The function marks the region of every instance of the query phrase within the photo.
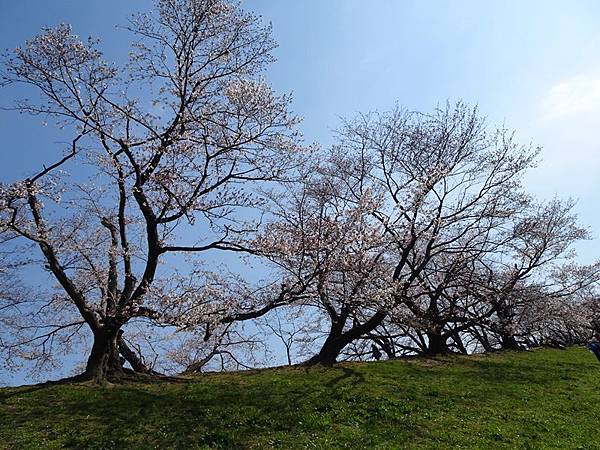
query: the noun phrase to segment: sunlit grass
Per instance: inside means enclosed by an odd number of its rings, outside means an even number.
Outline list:
[[[530,352],[369,363],[345,364],[335,368],[284,368],[242,373],[210,374],[176,382],[136,383],[99,387],[84,385],[58,385],[50,387],[25,387],[0,390],[0,448],[247,448],[251,449],[278,448],[287,449],[362,448],[474,448],[530,448],[591,449],[600,448],[600,363],[583,348],[565,350],[540,349]]]

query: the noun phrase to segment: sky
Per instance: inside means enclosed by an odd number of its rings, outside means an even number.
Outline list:
[[[592,0],[555,1],[549,0],[375,0],[368,2],[357,0],[246,0],[241,5],[272,23],[274,36],[280,45],[275,53],[278,60],[265,75],[278,92],[292,92],[294,97],[292,109],[304,119],[301,128],[307,142],[318,142],[325,147],[329,144],[340,117],[373,110],[387,110],[397,104],[410,110],[429,111],[446,102],[460,99],[477,106],[491,125],[499,124],[515,130],[518,142],[542,146],[542,161],[526,178],[527,189],[541,199],[574,197],[581,224],[588,227],[595,238],[600,237],[600,146],[597,129],[600,119],[600,2]],[[128,32],[114,26],[124,24],[132,11],[152,9],[151,0],[91,0],[5,0],[0,2],[0,49],[12,49],[34,35],[43,27],[65,22],[72,24],[75,34],[102,38],[102,47],[109,58],[122,62],[127,53],[129,40]],[[30,118],[0,109],[0,181],[10,181],[25,176],[56,154],[62,136],[50,126],[43,127],[40,118]],[[581,262],[591,262],[600,256],[600,238],[578,246]],[[5,90],[0,89],[0,106],[9,105],[12,99]]]

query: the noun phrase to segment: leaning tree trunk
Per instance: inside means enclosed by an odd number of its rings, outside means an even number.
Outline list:
[[[343,332],[344,323],[333,323],[329,335],[318,353],[303,364],[310,366],[320,364],[326,366],[333,366],[344,348],[355,340],[374,330],[382,323],[386,316],[385,311],[377,311],[370,319],[363,323],[355,325],[347,331]]]
[[[120,331],[118,327],[101,327],[93,330],[93,344],[91,352],[87,362],[86,369],[81,377],[98,382],[104,382],[116,378],[123,373],[123,367],[122,362],[119,356],[119,343]]]
[[[325,341],[318,354],[309,359],[305,364],[308,365],[317,365],[332,366],[336,361],[341,352],[347,345],[354,341],[343,334],[334,335],[330,334]]]
[[[128,346],[123,337],[123,331],[119,329],[117,342],[118,344],[118,350],[123,359],[129,363],[134,372],[142,374],[149,374],[160,375],[158,372],[154,371],[151,367],[147,366],[142,358],[133,350]]]
[[[494,348],[490,342],[486,330],[482,326],[478,331],[477,327],[472,327],[472,333],[477,341],[481,344],[485,352],[493,352]]]
[[[455,331],[450,334],[450,335],[456,347],[461,354],[468,354],[468,351],[461,337],[460,332],[456,331]]]

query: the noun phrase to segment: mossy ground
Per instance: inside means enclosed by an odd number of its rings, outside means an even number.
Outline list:
[[[177,381],[98,386],[71,384],[0,389],[0,448],[28,449],[61,448],[119,449],[123,448],[158,449],[180,448],[317,449],[340,448],[369,449],[523,448],[600,449],[600,363],[584,348],[573,348],[565,350],[540,349],[528,352],[346,364],[331,368],[280,368],[257,371],[205,375]]]

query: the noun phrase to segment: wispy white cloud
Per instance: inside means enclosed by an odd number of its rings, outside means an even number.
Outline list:
[[[560,119],[570,116],[587,113],[596,112],[600,112],[600,75],[581,74],[562,81],[551,87],[542,100],[542,120],[548,120]]]

